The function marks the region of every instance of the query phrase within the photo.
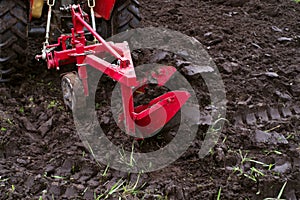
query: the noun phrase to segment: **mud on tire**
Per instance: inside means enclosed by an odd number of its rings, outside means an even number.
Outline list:
[[[26,65],[26,60],[27,38],[27,8],[26,1],[14,0],[0,0],[0,16],[1,20],[0,27],[0,46],[1,50],[0,57],[0,82],[8,82],[8,75],[16,68]]]

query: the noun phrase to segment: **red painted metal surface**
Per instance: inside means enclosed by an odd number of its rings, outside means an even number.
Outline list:
[[[148,104],[139,106],[134,109],[135,113],[134,116],[135,122],[138,126],[138,128],[144,137],[148,136],[162,128],[166,124],[170,121],[185,103],[189,99],[190,95],[187,91],[172,91],[158,97],[154,99]]]
[[[51,51],[46,53],[47,63],[49,69],[54,68],[59,69],[61,66],[72,63],[76,64],[78,68],[78,73],[83,85],[85,97],[89,95],[87,68],[89,66],[101,71],[121,84],[121,91],[123,107],[123,114],[118,118],[124,122],[126,132],[131,135],[135,133],[137,128],[146,136],[158,130],[171,120],[174,116],[186,102],[191,95],[185,91],[172,91],[154,99],[147,105],[141,105],[134,108],[133,97],[133,88],[142,87],[150,81],[145,78],[140,81],[137,81],[129,47],[127,42],[119,43],[106,42],[101,36],[99,36],[85,20],[87,17],[82,11],[80,6],[72,6],[71,11],[73,19],[73,23],[74,27],[71,35],[62,35],[58,39],[57,44],[48,45],[47,49],[59,47],[62,51]],[[158,85],[163,86],[177,70],[171,66],[163,66],[156,71],[150,72],[151,77],[155,79]],[[86,41],[83,29],[86,28],[100,42],[97,44],[86,46]],[[97,56],[103,53],[109,53],[118,61],[118,65],[114,65],[104,60]],[[35,57],[38,59],[43,56],[40,55]],[[66,44],[71,43],[71,48]]]
[[[29,17],[29,21],[33,20],[32,19],[32,11],[33,1],[35,0],[30,0],[29,3],[30,1],[30,6]]]
[[[115,4],[115,0],[96,0],[95,5],[95,9],[94,7],[95,12],[95,16],[98,17],[102,17],[107,20],[109,20],[114,6]]]

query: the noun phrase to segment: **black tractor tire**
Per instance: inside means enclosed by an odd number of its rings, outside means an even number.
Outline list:
[[[136,0],[117,0],[111,15],[111,18],[108,20],[101,19],[97,19],[97,32],[104,38],[108,38],[114,35],[125,31],[131,29],[137,28],[141,20],[141,16],[139,10],[140,5],[138,1]]]
[[[8,82],[9,78],[13,71],[21,68],[26,67],[27,47],[27,40],[28,42],[27,31],[28,14],[27,5],[27,1],[19,0],[0,0],[0,19],[1,17],[0,29],[0,82]]]

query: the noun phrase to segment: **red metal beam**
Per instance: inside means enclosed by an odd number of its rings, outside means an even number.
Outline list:
[[[113,79],[125,85],[130,87],[132,86],[136,86],[137,84],[135,72],[133,66],[125,68],[121,68],[117,66],[115,66],[108,62],[94,55],[88,55],[87,57],[86,55],[85,63],[101,71],[109,76]]]

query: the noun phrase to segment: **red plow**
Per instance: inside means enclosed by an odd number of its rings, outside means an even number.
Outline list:
[[[136,129],[143,133],[143,137],[147,137],[160,129],[169,122],[185,103],[190,98],[189,92],[176,90],[168,92],[152,100],[147,104],[134,107],[134,89],[138,89],[142,90],[147,81],[146,77],[138,82],[133,64],[129,47],[127,42],[119,43],[107,42],[96,32],[94,28],[87,23],[88,17],[82,10],[79,5],[73,5],[66,8],[71,11],[73,26],[69,35],[63,34],[58,38],[57,44],[45,45],[41,56],[37,54],[36,59],[45,59],[47,63],[48,69],[58,69],[63,66],[69,64],[76,64],[79,73],[67,73],[63,78],[63,90],[64,100],[68,107],[75,111],[79,104],[84,104],[84,99],[90,95],[89,89],[87,68],[91,67],[102,72],[114,80],[120,83],[121,87],[121,91],[123,112],[119,117],[119,123],[123,123],[126,133],[135,136]],[[156,73],[150,74],[156,79],[158,86],[163,86],[171,77],[176,70],[173,66],[164,66]],[[74,84],[76,81],[80,83],[84,94],[83,99],[75,101],[74,92]],[[112,56],[117,60],[117,64],[113,64],[106,61],[99,55],[108,54]],[[85,30],[89,31],[95,39],[93,44],[87,45],[86,33]],[[60,49],[58,52],[54,49]]]

